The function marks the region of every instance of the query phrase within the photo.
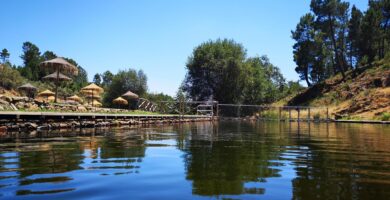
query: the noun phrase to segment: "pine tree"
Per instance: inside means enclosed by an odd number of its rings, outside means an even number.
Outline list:
[[[347,40],[348,46],[348,53],[350,65],[352,67],[356,67],[357,61],[360,60],[359,50],[361,41],[361,27],[363,15],[363,13],[353,5],[351,13],[351,20],[350,18],[348,28],[349,28],[348,37],[348,42]]]
[[[5,48],[1,51],[0,56],[1,61],[2,59],[2,63],[6,63],[8,60],[10,56],[10,54],[6,48]]]

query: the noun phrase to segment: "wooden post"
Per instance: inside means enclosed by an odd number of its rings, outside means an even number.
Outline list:
[[[326,111],[326,120],[328,123],[329,119],[329,111],[327,106]]]
[[[55,87],[55,98],[54,103],[57,103],[58,94],[58,90],[59,78],[59,70],[57,67],[57,73]]]
[[[298,123],[300,120],[300,109],[301,108],[297,107],[298,117]]]
[[[281,112],[282,108],[280,107],[279,106],[279,111],[278,118],[279,116],[279,121],[281,121]]]
[[[216,115],[218,118],[219,116],[219,104],[217,102]]]
[[[291,108],[290,107],[288,108],[289,114],[289,120],[291,123]]]
[[[308,122],[310,122],[310,107],[308,107]]]

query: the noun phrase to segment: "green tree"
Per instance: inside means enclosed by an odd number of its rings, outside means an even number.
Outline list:
[[[23,43],[23,53],[21,56],[22,61],[23,59],[24,66],[20,68],[19,69],[22,75],[28,79],[30,80],[37,81],[44,75],[45,75],[43,70],[39,67],[40,62],[42,61],[39,48],[34,44],[30,42],[27,42]]]
[[[298,81],[288,81],[287,84],[287,89],[286,89],[284,94],[283,96],[295,95],[296,94],[304,89],[305,88],[301,85],[300,85]]]
[[[42,57],[41,55],[43,61],[45,61],[53,59],[58,57],[54,52],[50,51],[45,51],[42,55]]]
[[[348,36],[348,42],[349,52],[349,56],[350,66],[352,67],[356,67],[356,62],[360,59],[360,55],[359,49],[361,41],[361,26],[363,15],[363,13],[358,9],[354,6],[352,7],[351,16],[351,20],[350,18],[349,23],[348,27],[349,29]]]
[[[143,71],[141,70],[137,72],[137,71],[133,69],[130,69],[126,70],[122,70],[113,76],[112,83],[107,86],[106,91],[103,102],[107,106],[113,106],[112,104],[112,100],[120,96],[129,90],[141,96],[145,95],[147,91],[147,78]]]
[[[314,59],[316,55],[316,51],[315,51],[317,47],[315,41],[315,36],[316,32],[315,27],[315,18],[312,14],[308,13],[300,18],[300,22],[297,24],[296,28],[292,33],[292,37],[296,42],[293,47],[294,60],[297,66],[295,70],[300,76],[301,80],[305,80],[307,85],[311,86],[312,84],[310,80],[310,72],[313,71],[314,63]]]
[[[369,63],[373,62],[376,58],[379,58],[380,52],[381,38],[383,34],[381,27],[382,15],[380,5],[377,1],[369,1],[369,7],[364,16],[362,20],[361,35],[361,49],[360,49],[362,57],[366,57],[368,62]]]
[[[9,60],[10,54],[6,48],[5,48],[1,51],[0,56],[1,61],[2,59],[2,63],[5,63],[9,61],[8,58]]]
[[[20,75],[19,71],[18,71],[12,67],[11,66],[8,62],[4,64],[0,64],[0,87],[2,87],[6,89],[15,89],[19,86],[24,82],[25,82],[25,78]]]
[[[323,34],[324,38],[323,40],[326,44],[333,52],[334,57],[332,65],[334,73],[341,72],[343,77],[345,77],[344,71],[348,68],[346,58],[346,37],[348,22],[348,16],[349,2],[343,2],[340,0],[312,0],[310,6],[312,10],[316,17],[316,25]]]
[[[236,41],[224,39],[224,40],[219,39],[215,41],[210,41],[203,43],[194,49],[192,56],[188,60],[186,65],[187,71],[183,89],[189,96],[193,100],[199,101],[210,100],[216,100],[222,103],[240,103],[243,99],[242,92],[245,84],[244,81],[244,64],[246,53],[242,45],[235,42]]]
[[[101,85],[102,81],[101,79],[101,75],[98,73],[97,72],[94,76],[93,81],[96,85]]]
[[[113,76],[114,76],[111,72],[107,70],[108,71],[106,71],[101,75],[102,77],[102,85],[105,87],[111,84],[112,80],[113,80]]]
[[[246,74],[245,83],[245,87],[243,91],[244,97],[244,103],[249,104],[259,104],[270,103],[278,99],[282,96],[285,85],[285,80],[278,68],[271,64],[266,56],[261,57],[256,57],[247,59],[246,64],[247,69],[245,70]]]
[[[73,81],[68,85],[71,91],[76,92],[78,92],[80,89],[88,84],[88,75],[85,69],[79,65],[76,61],[70,58],[63,58],[66,60],[70,63],[78,68],[78,74],[76,75],[70,75]]]

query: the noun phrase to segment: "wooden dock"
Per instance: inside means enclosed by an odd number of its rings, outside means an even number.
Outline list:
[[[14,131],[21,132],[25,131],[42,130],[67,129],[79,127],[82,128],[121,126],[142,125],[147,124],[168,124],[205,121],[213,121],[215,118],[211,116],[201,115],[151,115],[129,114],[84,113],[58,112],[0,112],[0,133],[10,132]]]
[[[353,123],[368,124],[390,124],[390,121],[386,121],[372,120],[333,120],[334,122],[341,123]]]
[[[154,115],[132,114],[121,114],[89,113],[83,113],[61,112],[0,112],[0,120],[12,120],[16,119],[25,120],[43,120],[47,119],[60,120],[62,119],[67,120],[74,119],[72,120],[84,119],[88,119],[92,120],[97,119],[134,119],[138,120],[143,119],[198,119],[211,119],[211,116],[199,115]]]

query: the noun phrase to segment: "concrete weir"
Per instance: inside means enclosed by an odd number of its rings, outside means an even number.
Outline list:
[[[39,112],[0,112],[0,133],[20,131],[46,130],[65,129],[79,127],[83,128],[119,126],[150,124],[167,124],[191,122],[206,121],[211,121],[215,119],[214,117],[202,115],[144,115],[122,114],[83,113]]]

